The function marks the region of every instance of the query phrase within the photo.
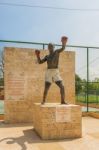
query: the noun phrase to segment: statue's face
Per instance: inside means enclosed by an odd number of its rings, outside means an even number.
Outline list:
[[[54,45],[51,43],[49,43],[48,46],[49,53],[52,53],[54,50]]]

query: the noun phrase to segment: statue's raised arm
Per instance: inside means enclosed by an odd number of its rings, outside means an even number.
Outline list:
[[[57,52],[59,52],[59,53],[65,50],[66,44],[68,40],[68,37],[64,36],[62,36],[61,40],[62,44],[62,48],[58,49],[57,48]]]

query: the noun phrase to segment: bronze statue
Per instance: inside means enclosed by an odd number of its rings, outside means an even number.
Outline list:
[[[37,57],[38,63],[41,64],[45,62],[47,62],[47,69],[45,75],[45,87],[43,95],[43,102],[42,100],[41,104],[44,104],[46,100],[47,94],[52,82],[55,82],[58,87],[60,88],[61,100],[61,104],[68,104],[65,101],[65,92],[64,87],[61,76],[60,75],[58,67],[59,61],[59,57],[60,53],[64,51],[65,49],[68,38],[64,36],[61,39],[62,44],[62,48],[55,50],[54,49],[54,45],[51,43],[48,44],[49,55],[46,55],[42,60],[40,57],[40,52],[39,50],[35,50],[35,53]]]

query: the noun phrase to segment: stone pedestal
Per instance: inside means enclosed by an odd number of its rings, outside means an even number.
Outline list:
[[[82,135],[82,118],[81,107],[77,105],[62,105],[54,103],[45,103],[45,105],[41,105],[40,103],[35,103],[34,105],[34,109],[35,113],[33,121],[34,124],[33,125],[36,131],[40,136],[43,139],[57,139],[74,138],[80,138]]]

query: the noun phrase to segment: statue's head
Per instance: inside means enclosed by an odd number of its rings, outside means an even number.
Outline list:
[[[53,43],[49,43],[48,46],[49,53],[52,53],[54,50],[54,44]]]

